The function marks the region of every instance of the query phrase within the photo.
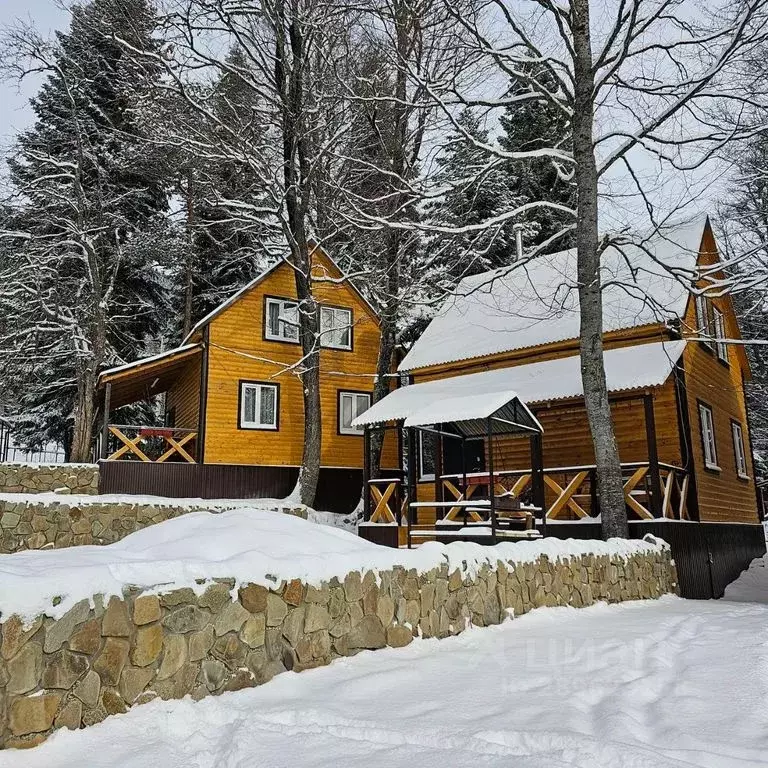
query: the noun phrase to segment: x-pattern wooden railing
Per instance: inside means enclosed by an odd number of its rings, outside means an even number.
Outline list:
[[[407,499],[402,498],[402,481],[398,478],[384,478],[369,481],[369,489],[375,505],[370,518],[371,523],[395,523],[399,524],[407,509]]]
[[[562,519],[567,511],[580,520],[591,515],[581,500],[585,497],[595,498],[593,491],[595,466],[544,468],[543,482],[555,497],[547,508],[547,519]],[[659,469],[662,500],[661,514],[665,517],[683,519],[687,517],[688,474],[681,468],[661,463]],[[623,489],[627,505],[640,519],[655,519],[650,507],[650,496],[646,486],[650,470],[649,464],[623,464],[625,477]],[[532,478],[531,470],[513,471],[503,471],[495,474],[494,491],[497,496],[505,494],[518,499],[530,488]],[[465,490],[461,490],[463,484],[456,475],[442,478],[444,491],[452,500],[463,501],[471,499],[481,487],[489,485],[487,473],[472,473],[467,475]],[[454,519],[465,511],[457,506],[448,511],[446,519]],[[589,482],[589,493],[584,493],[584,486]]]
[[[132,456],[144,462],[163,463],[176,456],[188,463],[197,463],[194,457],[190,452],[191,442],[197,438],[197,431],[177,428],[153,427],[143,427],[119,425],[109,425],[108,430],[117,440],[120,447],[107,457],[108,461],[124,460]],[[153,438],[158,438],[162,440],[162,449],[156,458],[151,458],[147,445],[148,441]]]

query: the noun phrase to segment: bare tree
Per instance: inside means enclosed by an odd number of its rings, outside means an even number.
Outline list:
[[[297,325],[302,354],[298,363],[286,367],[281,373],[300,377],[304,401],[304,452],[296,491],[305,504],[313,504],[320,468],[321,430],[320,371],[321,330],[319,307],[313,291],[318,279],[311,271],[317,217],[326,209],[318,195],[319,178],[327,172],[333,149],[350,128],[338,116],[338,80],[334,69],[349,51],[349,10],[326,0],[263,0],[242,6],[210,0],[168,1],[163,6],[165,47],[159,54],[140,50],[123,41],[136,57],[148,57],[165,69],[167,79],[157,94],[157,106],[180,100],[186,107],[165,125],[165,134],[159,141],[195,157],[205,168],[225,163],[242,170],[242,178],[251,180],[232,191],[207,185],[211,204],[227,212],[230,225],[257,238],[269,256],[286,261],[293,271],[298,302]],[[228,89],[217,87],[223,80],[229,82]]]

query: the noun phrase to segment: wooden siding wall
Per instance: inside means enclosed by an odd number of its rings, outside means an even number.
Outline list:
[[[209,327],[208,397],[207,401],[205,463],[244,464],[275,466],[297,466],[301,463],[304,440],[304,424],[302,386],[298,376],[288,367],[298,362],[301,356],[300,346],[292,343],[266,340],[264,336],[265,296],[296,298],[294,272],[284,263],[252,290],[213,320]],[[322,466],[362,468],[363,458],[363,437],[338,434],[338,390],[372,391],[379,346],[379,329],[376,321],[354,290],[342,283],[316,282],[315,291],[319,302],[351,309],[353,313],[353,351],[325,349],[321,350]],[[279,431],[238,429],[238,395],[240,380],[264,381],[279,384]],[[397,467],[396,443],[387,439],[382,466]],[[320,257],[322,266],[335,278],[338,274],[330,262]]]
[[[166,398],[166,411],[175,407],[175,427],[197,430],[199,417],[201,365],[202,355],[197,354],[186,367],[181,375],[168,392]]]
[[[578,466],[593,464],[595,460],[585,407],[582,402],[565,405],[555,402],[550,405],[533,409],[543,428],[544,467]],[[621,459],[624,463],[648,461],[644,405],[642,394],[630,400],[619,400],[612,403],[612,412]],[[680,465],[681,457],[674,382],[671,378],[665,385],[650,392],[653,398],[659,461]],[[506,436],[494,440],[500,468],[511,469],[530,467],[530,451],[528,438]]]
[[[758,516],[750,440],[742,378],[748,373],[746,358],[741,347],[732,344],[728,348],[728,366],[718,360],[716,353],[699,342],[690,342],[683,354],[692,438],[692,449],[696,472],[701,521],[735,521],[753,523],[759,520]],[[719,471],[706,469],[704,461],[698,400],[712,406]],[[738,478],[731,427],[732,420],[742,425],[749,479]],[[728,338],[740,338],[737,320],[730,297],[712,298],[710,303],[724,313]],[[695,302],[690,299],[683,325],[692,333],[696,327]],[[700,259],[702,263],[713,263],[714,242],[709,235],[705,240]]]

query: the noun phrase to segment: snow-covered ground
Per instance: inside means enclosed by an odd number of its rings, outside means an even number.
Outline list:
[[[203,700],[156,701],[79,732],[59,731],[34,751],[0,753],[0,768],[143,768],[150,765],[166,768],[379,768],[454,768],[488,766],[538,768],[724,768],[768,765],[768,673],[768,607],[754,604],[686,601],[668,596],[660,601],[576,609],[541,609],[498,627],[472,630],[450,640],[420,640],[403,649],[366,652],[313,671],[283,674],[263,687]]]

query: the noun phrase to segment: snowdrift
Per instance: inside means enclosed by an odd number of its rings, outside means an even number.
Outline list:
[[[537,541],[500,544],[494,547],[458,542],[445,545],[429,542],[414,550],[394,550],[373,544],[343,530],[255,507],[226,510],[220,513],[198,511],[140,530],[108,546],[84,546],[58,550],[26,551],[0,557],[0,614],[4,617],[15,614],[29,619],[43,613],[58,619],[77,602],[97,594],[120,596],[126,586],[162,593],[187,585],[202,594],[208,581],[215,578],[234,578],[238,584],[250,582],[270,587],[282,580],[298,579],[315,586],[335,576],[342,578],[352,570],[383,570],[398,565],[424,572],[443,564],[472,573],[486,563],[494,564],[500,559],[512,562],[535,562],[543,553],[552,559],[585,554],[627,556],[669,548],[662,540],[633,541],[617,539],[607,541],[545,539]]]
[[[768,604],[768,553],[761,558],[757,558],[752,561],[748,569],[744,571],[736,580],[726,587],[723,597],[724,600],[739,602],[754,602]]]

